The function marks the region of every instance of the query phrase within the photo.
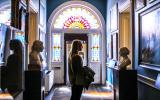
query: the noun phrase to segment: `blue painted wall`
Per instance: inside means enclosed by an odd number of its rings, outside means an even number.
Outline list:
[[[12,3],[11,2],[11,0],[0,0],[0,4],[6,2]]]
[[[0,0],[0,3],[4,2],[4,1],[9,1],[9,0]],[[11,0],[10,1],[11,1]]]
[[[106,17],[107,15],[106,20],[106,24],[107,22],[106,27],[106,36],[107,44],[106,42],[107,47],[106,45],[107,49],[106,47],[107,51],[107,55],[106,55],[107,57],[109,53],[109,49],[108,51],[111,39],[111,38],[110,34],[111,36],[110,31],[110,16],[109,18],[110,14],[110,10],[115,3],[118,1],[116,0],[108,0],[106,4],[107,4],[106,11]],[[108,67],[106,71],[108,72],[106,72],[107,74],[106,78],[108,79],[106,79],[109,84],[113,84],[113,69],[109,68]],[[108,57],[106,62],[109,64],[110,58],[109,59]]]
[[[160,100],[160,90],[159,90],[155,88],[145,84],[139,81],[138,82],[138,100]],[[138,64],[138,42],[137,40],[139,35],[138,32],[137,33],[135,29],[135,41],[134,39],[135,43],[134,42],[135,46],[135,54],[134,52],[135,56],[135,60],[134,58],[135,63],[133,67],[134,68],[136,68],[138,72],[138,74],[142,75],[146,77],[148,77],[152,79],[156,80],[158,73],[160,73],[159,71],[157,71],[141,67]],[[123,0],[108,0],[107,3],[107,16],[110,16],[110,10],[113,5],[118,2],[118,1],[123,2]],[[110,27],[109,28],[110,24],[110,19],[111,18],[107,17],[107,47],[108,47],[111,37],[111,35],[109,31]],[[107,74],[108,74],[107,80],[111,83],[112,83],[112,79],[111,77],[112,71],[110,70],[109,69]],[[133,18],[135,19],[135,23],[137,23],[138,19],[137,20],[135,15]],[[107,61],[111,60],[108,57]],[[137,24],[134,26],[136,27],[139,25]],[[159,3],[160,5],[160,2]]]
[[[93,5],[94,6],[100,11],[106,21],[106,0],[84,0],[87,2]],[[63,3],[67,1],[71,1],[69,0],[47,0],[47,20],[48,20],[50,16],[54,9]]]
[[[154,8],[157,4],[160,5],[160,0],[155,1],[157,2],[153,2],[149,4],[148,2],[145,7],[144,7],[139,11],[135,11],[135,41],[134,45],[135,43],[135,50],[134,48],[135,53],[134,51],[135,56],[134,60],[135,64],[134,65],[136,66],[134,66],[137,70],[139,75],[149,78],[153,80],[156,80],[158,73],[160,73],[160,71],[153,69],[151,69],[157,66],[151,65],[150,65],[150,68],[146,68],[141,66],[139,63],[139,51],[138,53],[139,49],[139,44],[138,40],[140,35],[139,34],[139,27],[138,29],[139,24],[138,26],[139,22],[138,24],[139,19],[138,18],[140,13],[141,15],[141,12],[145,12],[149,7],[149,10],[151,6],[152,7]],[[153,87],[150,86],[145,84],[145,83],[139,81],[138,84],[138,90],[139,96],[139,100],[159,100],[160,96],[160,89],[155,88],[155,84],[153,83],[154,84],[148,83],[149,84],[153,86]],[[148,66],[149,67],[148,65],[145,66]],[[156,45],[155,46],[156,48]]]

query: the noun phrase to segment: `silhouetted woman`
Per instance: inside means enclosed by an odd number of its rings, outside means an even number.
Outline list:
[[[83,82],[84,82],[81,71],[83,67],[83,64],[81,56],[79,55],[79,51],[81,51],[83,47],[81,41],[79,40],[74,40],[72,43],[72,45],[69,56],[68,61],[69,61],[68,66],[69,64],[69,78],[71,85],[72,90],[71,99],[69,100],[80,100],[83,88]]]
[[[22,77],[23,66],[22,55],[23,51],[22,44],[19,40],[13,39],[15,40],[11,40],[9,46],[10,44],[10,50],[14,51],[12,52],[14,53],[10,55],[7,60],[7,76],[6,74],[7,78],[7,87],[9,92],[11,93],[15,91],[23,89],[22,88],[22,83],[23,75]]]

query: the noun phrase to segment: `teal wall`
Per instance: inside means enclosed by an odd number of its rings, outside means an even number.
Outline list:
[[[110,43],[111,39],[111,38],[110,34],[111,36],[110,32],[109,28],[110,30],[110,16],[109,18],[110,14],[110,10],[112,7],[117,1],[118,0],[108,0],[106,4],[107,4],[106,11],[106,17],[107,15],[106,20],[106,24],[107,22],[106,27],[106,43],[107,41],[106,45],[107,49],[106,47],[107,52],[106,50],[107,53],[106,57],[107,55],[107,61],[105,62],[109,63],[110,59],[108,58],[109,50],[108,51]],[[105,77],[108,79],[105,79],[109,82],[107,83],[113,84],[113,70],[109,68],[108,67],[106,71],[108,72],[106,72],[107,76]]]
[[[0,3],[5,2],[5,1],[9,1],[9,0],[0,0]],[[10,1],[11,1],[11,0]]]
[[[143,76],[148,77],[148,78],[156,80],[156,78],[158,74],[159,72],[160,74],[160,71],[158,71],[146,68],[140,67],[138,63],[138,51],[139,45],[137,41],[139,37],[139,35],[138,30],[136,33],[136,29],[134,29],[135,33],[133,33],[134,35],[133,40],[134,38],[134,43],[132,44],[136,44],[133,47],[135,52],[133,53],[135,56],[134,60],[135,64],[134,64],[133,68],[137,69],[138,74],[139,74]],[[138,81],[138,100],[159,100],[160,96],[160,90],[158,90],[158,89],[145,84],[146,83],[144,83],[140,81]],[[109,18],[110,14],[110,10],[113,5],[118,2],[122,2],[125,0],[108,0],[107,3],[107,17],[108,15],[107,20],[107,47],[108,47],[111,37],[110,37],[111,35],[109,29],[110,29],[109,25],[110,27],[110,16]],[[112,79],[111,74],[112,74],[112,70],[106,70],[108,71],[107,74],[108,75],[107,80],[111,83],[112,83]],[[133,19],[135,20],[135,24],[136,23],[138,22],[138,18],[137,20],[136,16],[133,16]],[[147,4],[142,10],[145,9],[147,9],[147,5],[150,7],[153,4]],[[158,5],[158,1],[159,1],[159,6],[160,4],[160,0],[159,0],[156,1]],[[109,62],[110,59],[108,57],[107,61]],[[140,26],[137,24],[135,26],[136,27]],[[132,3],[134,3],[134,0],[132,0]],[[132,25],[134,26],[134,24]]]
[[[11,3],[11,0],[0,0],[0,5],[5,2],[7,2]]]
[[[91,4],[97,8],[101,13],[103,16],[105,20],[106,18],[106,0],[84,0],[87,2]],[[47,20],[48,20],[50,16],[54,9],[58,7],[60,5],[67,1],[71,1],[69,0],[47,0]]]

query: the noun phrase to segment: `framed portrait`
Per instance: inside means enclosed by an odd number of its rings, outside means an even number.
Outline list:
[[[116,4],[111,8],[110,13],[110,31],[112,32],[117,30],[118,28],[118,5]]]
[[[138,10],[144,7],[145,5],[145,0],[135,0],[135,9]]]
[[[44,27],[45,21],[45,9],[44,5],[42,1],[38,1],[40,2],[39,7],[39,24],[42,26],[40,27]]]
[[[19,27],[21,31],[25,32],[26,18],[26,11],[24,7],[22,5],[20,9],[19,23]]]
[[[140,24],[139,29],[139,64],[153,66],[159,66],[160,68],[160,27],[159,29],[160,25],[160,5],[155,5],[157,6],[152,7],[149,9],[141,13],[140,12],[139,21]]]
[[[119,34],[115,33],[114,34],[113,33],[111,37],[112,41],[112,59],[114,60],[118,60],[118,35]]]

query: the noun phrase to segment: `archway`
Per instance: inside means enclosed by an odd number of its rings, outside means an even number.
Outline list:
[[[106,79],[105,60],[105,23],[104,19],[102,15],[98,10],[97,8],[87,2],[83,1],[69,1],[62,4],[55,9],[50,16],[50,17],[47,24],[48,42],[48,61],[49,69],[53,69],[56,75],[55,79],[56,83],[60,83],[60,84],[64,83],[64,80],[60,80],[63,78],[64,79],[64,52],[64,34],[70,33],[75,34],[87,34],[88,36],[88,49],[87,47],[88,53],[88,65],[96,72],[95,79],[95,83],[98,84],[104,84]],[[55,37],[57,37],[57,40],[61,40],[62,41],[58,42],[57,41],[58,47],[55,47]],[[52,59],[55,57],[52,57],[56,55],[55,59]],[[97,40],[95,41],[93,43],[93,40]],[[53,49],[56,48],[56,50]]]

